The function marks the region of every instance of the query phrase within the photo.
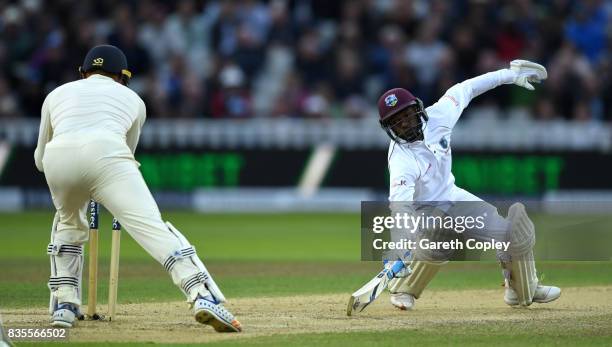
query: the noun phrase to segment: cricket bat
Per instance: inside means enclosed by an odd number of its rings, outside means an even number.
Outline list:
[[[396,260],[390,267],[386,267],[371,280],[366,284],[352,294],[347,307],[347,315],[350,316],[354,313],[358,313],[362,311],[379,296],[387,287],[391,279],[405,267],[404,261]]]

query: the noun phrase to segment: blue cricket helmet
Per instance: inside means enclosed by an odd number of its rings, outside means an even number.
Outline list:
[[[85,57],[83,64],[78,70],[83,74],[89,72],[100,71],[120,76],[121,83],[127,85],[131,76],[131,72],[128,70],[127,59],[124,53],[118,48],[112,45],[98,45],[89,50],[89,51]]]

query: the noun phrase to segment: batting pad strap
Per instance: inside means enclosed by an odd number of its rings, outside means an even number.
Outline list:
[[[166,271],[170,272],[174,266],[177,261],[184,258],[190,257],[196,254],[195,246],[191,245],[190,246],[180,249],[176,251],[165,260],[163,265],[166,270]]]
[[[50,243],[47,248],[47,254],[50,255],[54,256],[62,254],[83,255],[83,247],[84,246],[80,245],[58,244]]]
[[[208,276],[202,272],[198,272],[184,280],[181,287],[186,295],[189,295],[192,289],[201,284],[205,285],[205,283],[208,279]]]
[[[78,287],[79,283],[78,278],[76,277],[61,277],[51,276],[48,283],[48,287],[49,287],[51,291],[56,290],[61,286],[65,286]]]

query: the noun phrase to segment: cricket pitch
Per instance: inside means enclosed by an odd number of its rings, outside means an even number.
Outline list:
[[[464,325],[466,334],[475,326],[483,327],[489,325],[494,329],[508,329],[517,331],[523,327],[526,332],[535,330],[584,331],[585,326],[576,327],[576,321],[588,321],[588,334],[612,335],[612,286],[580,287],[564,288],[560,299],[550,304],[535,304],[528,308],[511,308],[504,304],[502,298],[503,290],[465,290],[461,291],[439,290],[425,292],[414,311],[398,311],[388,303],[388,295],[384,294],[363,312],[352,317],[347,317],[345,311],[349,293],[343,294],[314,295],[233,299],[227,305],[242,323],[244,330],[241,334],[221,334],[214,332],[212,328],[198,324],[193,318],[186,302],[177,302],[134,304],[118,304],[117,321],[79,321],[77,327],[70,331],[69,342],[78,342],[200,343],[236,339],[244,339],[281,334],[407,330],[428,330],[441,334],[450,326]],[[24,309],[7,309],[2,312],[6,326],[48,327],[48,315],[45,307]],[[100,306],[99,311],[106,312],[106,306]]]

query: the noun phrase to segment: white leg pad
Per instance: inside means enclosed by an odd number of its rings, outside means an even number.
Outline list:
[[[50,291],[50,298],[49,311],[51,315],[59,303],[71,303],[77,306],[81,306],[81,287],[83,264],[84,260],[83,253],[83,246],[79,245],[53,242],[56,228],[59,218],[56,212],[52,228],[51,242],[47,248],[47,253],[50,257],[51,269],[51,273],[48,284]]]
[[[509,236],[511,242],[509,250],[511,258],[511,261],[503,266],[509,271],[509,278],[507,278],[507,284],[514,289],[518,297],[519,305],[525,306],[529,306],[532,302],[538,283],[537,273],[532,249],[535,244],[535,228],[528,216],[523,205],[519,203],[515,203],[509,208],[508,219],[511,224]]]
[[[53,290],[50,290],[49,312],[49,314],[53,314],[53,313],[58,305],[57,298]],[[51,231],[51,242],[53,242],[54,234],[56,229],[59,222],[59,214],[60,213],[56,212],[53,221]],[[50,258],[50,273],[52,276],[56,275],[55,267],[55,263],[53,258]]]
[[[50,277],[48,285],[51,292],[52,297],[51,301],[53,304],[58,303],[71,303],[77,306],[81,306],[81,295],[80,290],[83,265],[82,246],[62,244],[64,245],[50,244],[48,248],[52,248],[58,253],[50,254],[54,268]]]
[[[422,261],[412,261],[410,265],[411,273],[409,276],[401,278],[395,278],[389,282],[389,289],[391,293],[406,293],[411,295],[418,299],[426,287],[438,272],[441,267],[448,262],[432,262]]]
[[[180,286],[187,298],[189,302],[193,302],[198,295],[204,296],[211,294],[219,304],[227,301],[225,297],[219,288],[209,272],[197,255],[194,246],[190,245],[186,238],[169,222],[166,222],[166,225],[172,233],[176,235],[179,239],[184,248],[176,251],[166,259],[163,265],[166,269],[175,278],[179,279]],[[195,274],[191,273],[185,276],[180,263],[185,261],[188,261],[199,269],[199,272]]]

